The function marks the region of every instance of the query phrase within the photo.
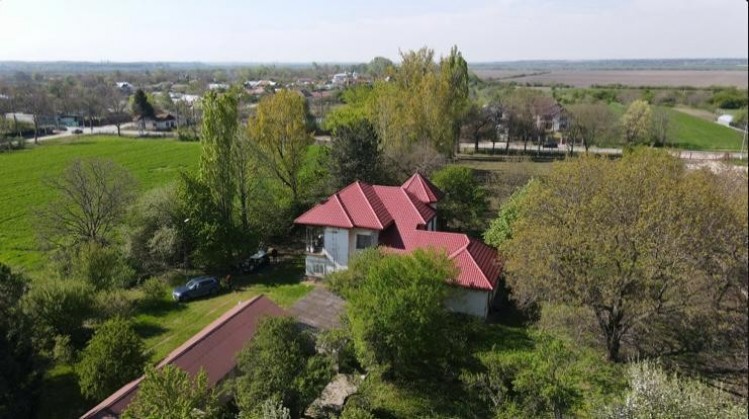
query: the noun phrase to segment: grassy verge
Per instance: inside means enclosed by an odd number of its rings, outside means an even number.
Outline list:
[[[142,191],[176,180],[179,170],[195,168],[198,162],[199,144],[169,140],[137,139],[106,136],[86,136],[75,139],[50,141],[28,149],[0,154],[0,261],[15,267],[33,271],[40,268],[44,261],[44,254],[39,248],[34,229],[34,212],[54,197],[54,191],[44,186],[44,179],[57,176],[76,158],[103,158],[110,159],[128,169],[138,181]]]

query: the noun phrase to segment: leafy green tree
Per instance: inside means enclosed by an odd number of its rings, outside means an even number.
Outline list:
[[[451,125],[450,133],[454,152],[459,152],[459,139],[461,123],[467,110],[469,103],[468,99],[469,93],[469,77],[467,64],[457,46],[453,46],[448,56],[440,59],[440,78],[445,91],[444,95],[447,103],[447,115]]]
[[[499,121],[491,106],[486,106],[482,107],[477,103],[471,103],[467,108],[462,120],[461,131],[461,137],[465,139],[470,139],[474,144],[474,152],[479,153],[479,142],[483,140],[490,140],[494,143],[497,139],[497,125]]]
[[[334,108],[326,115],[324,125],[326,129],[334,133],[340,126],[351,126],[356,124],[362,120],[369,120],[373,117],[371,115],[373,103],[375,99],[375,92],[373,88],[368,86],[354,86],[342,91],[340,99],[345,105]]]
[[[386,57],[377,56],[370,61],[367,66],[367,72],[372,76],[376,78],[382,78],[386,76],[391,72],[394,67],[394,63]]]
[[[218,394],[209,386],[207,374],[202,370],[194,377],[178,367],[166,364],[163,368],[157,369],[147,366],[144,380],[140,382],[138,392],[134,399],[123,413],[122,418],[129,419],[162,418],[189,419],[218,419],[220,415],[220,405]]]
[[[406,379],[443,374],[458,364],[456,354],[461,352],[460,346],[463,340],[457,330],[456,318],[445,308],[444,303],[449,294],[448,281],[456,275],[455,267],[445,255],[418,250],[408,255],[365,256],[364,262],[355,262],[349,267],[347,294],[348,304],[346,312],[357,357],[363,366],[393,378]]]
[[[330,156],[330,173],[337,189],[357,180],[370,183],[377,183],[382,177],[381,148],[379,138],[373,126],[367,120],[360,120],[349,125],[340,126],[333,135],[331,143]]]
[[[292,317],[264,318],[258,327],[257,332],[238,357],[239,376],[237,377],[236,400],[241,411],[249,416],[262,408],[264,401],[271,399],[279,401],[291,411],[292,417],[299,417],[305,407],[315,399],[333,374],[330,363],[316,356],[314,342],[310,336],[302,332]]]
[[[639,144],[643,144],[648,142],[652,124],[652,110],[649,104],[642,100],[636,100],[630,104],[626,111],[622,116],[620,121],[623,131],[625,144],[630,145]]]
[[[467,390],[489,405],[497,418],[529,417],[585,417],[591,414],[590,408],[603,400],[614,398],[623,387],[618,370],[600,362],[599,355],[564,340],[534,331],[530,335],[534,344],[533,350],[519,351],[505,351],[495,348],[488,352],[479,353],[479,360],[482,367],[480,372],[463,372],[460,377]]]
[[[484,227],[484,219],[489,207],[486,191],[476,179],[471,168],[450,165],[434,173],[431,178],[435,185],[443,191],[445,196],[439,203],[438,212],[441,223],[450,230],[465,230],[471,232],[483,231]]]
[[[146,94],[142,89],[138,89],[135,93],[132,100],[132,107],[131,112],[137,117],[148,117],[153,118],[155,115],[155,111],[152,104],[150,103]]]
[[[203,123],[201,131],[201,156],[197,176],[182,174],[178,191],[180,206],[178,213],[185,217],[175,232],[169,232],[177,236],[182,235],[185,248],[191,248],[193,257],[199,265],[211,267],[224,267],[233,263],[239,257],[252,251],[256,243],[256,237],[249,229],[246,209],[249,196],[247,187],[246,154],[251,151],[246,149],[238,132],[237,95],[232,92],[220,94],[213,92],[206,95],[202,101],[203,113]],[[240,215],[236,214],[236,202],[240,199]]]
[[[11,271],[10,267],[0,263],[0,417],[17,418],[29,418],[34,417],[34,408],[40,387],[42,374],[36,360],[37,356],[31,338],[31,334],[29,329],[30,323],[25,315],[21,311],[18,302],[27,291],[27,282],[24,277]]]
[[[512,238],[512,230],[514,222],[518,218],[522,205],[524,199],[534,181],[532,179],[529,183],[514,192],[506,202],[501,205],[499,213],[496,219],[492,220],[489,227],[484,233],[483,237],[485,242],[491,246],[498,248],[502,248],[504,243],[508,240]]]
[[[223,223],[231,223],[233,206],[236,195],[235,167],[232,161],[233,155],[233,150],[236,146],[238,127],[238,116],[237,112],[238,100],[237,95],[230,93],[221,94],[214,92],[208,92],[202,100],[203,116],[203,123],[201,131],[201,150],[198,174],[198,180],[207,186],[216,205]]]
[[[38,281],[24,296],[21,301],[22,310],[31,321],[34,328],[34,337],[39,341],[38,348],[45,349],[51,345],[53,337],[57,335],[70,336],[74,344],[81,345],[85,338],[84,323],[93,316],[95,289],[89,284],[81,280],[69,280],[58,280]]]
[[[118,248],[110,247],[104,247],[94,242],[90,242],[81,245],[78,250],[77,254],[72,263],[72,272],[75,277],[85,280],[98,290],[100,289],[123,288],[129,285],[136,279],[134,270],[128,265]]]
[[[255,114],[248,122],[248,131],[251,139],[255,145],[259,162],[290,191],[292,201],[295,205],[300,202],[301,188],[299,177],[308,147],[313,141],[308,120],[308,110],[304,98],[296,92],[289,90],[283,90],[272,95],[265,96],[259,103]]]
[[[81,361],[77,364],[76,369],[82,394],[90,400],[100,400],[106,397],[128,382],[140,376],[148,360],[143,340],[137,335],[130,321],[117,317],[107,321],[98,327],[93,337],[81,354]]]
[[[187,217],[181,211],[180,202],[177,188],[175,184],[153,189],[143,194],[131,208],[127,223],[125,246],[124,252],[129,261],[141,272],[154,273],[172,267],[176,267],[185,261],[185,238],[180,227]]]
[[[570,128],[569,132],[573,141],[580,141],[587,152],[591,146],[600,144],[612,135],[612,131],[616,124],[616,118],[612,110],[604,103],[599,102],[595,103],[582,103],[570,105],[566,108],[570,116]]]
[[[746,287],[733,282],[747,254],[745,230],[747,215],[735,210],[730,197],[739,193],[721,192],[722,176],[703,171],[688,172],[681,161],[657,150],[638,149],[617,161],[586,157],[558,164],[549,176],[533,183],[522,200],[518,217],[512,225],[512,236],[500,249],[506,256],[506,275],[515,299],[522,305],[546,302],[590,310],[596,317],[600,340],[612,362],[623,360],[623,344],[628,356],[650,356],[703,350],[712,337],[710,332],[728,326],[712,308],[726,293],[739,300]]]

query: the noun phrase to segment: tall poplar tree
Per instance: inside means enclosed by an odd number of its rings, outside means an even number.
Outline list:
[[[236,195],[236,190],[233,159],[233,151],[236,145],[238,126],[238,97],[232,93],[221,94],[214,92],[208,92],[204,98],[202,103],[204,115],[201,133],[201,152],[198,176],[200,181],[209,187],[210,191],[222,217],[225,221],[231,219],[233,202]]]

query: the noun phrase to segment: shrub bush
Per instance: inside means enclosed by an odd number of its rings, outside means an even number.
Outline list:
[[[157,305],[165,300],[168,290],[167,285],[159,278],[153,277],[145,281],[140,287],[143,294],[141,299],[141,303],[143,306],[150,307]]]
[[[107,320],[114,317],[128,318],[133,314],[134,308],[134,297],[132,291],[117,289],[99,291],[96,295],[95,300],[96,312],[101,320]]]
[[[126,383],[141,375],[148,359],[142,339],[137,335],[130,322],[121,318],[114,318],[102,324],[82,353],[81,360],[76,369],[82,394],[89,399],[94,400],[103,399]]]
[[[32,319],[34,334],[40,349],[51,349],[53,337],[57,335],[68,335],[75,346],[82,345],[85,340],[84,322],[92,317],[94,310],[94,289],[89,283],[79,280],[51,280],[36,283],[24,297],[21,304],[23,312]]]
[[[75,362],[75,357],[76,355],[75,350],[73,347],[69,336],[62,335],[58,335],[54,337],[54,345],[52,353],[53,358],[56,362],[64,364],[71,364]]]
[[[72,272],[75,277],[85,280],[97,289],[123,288],[132,284],[135,278],[135,272],[127,263],[125,259],[118,249],[114,247],[105,247],[95,243],[88,243],[81,246],[74,258],[72,265]]]

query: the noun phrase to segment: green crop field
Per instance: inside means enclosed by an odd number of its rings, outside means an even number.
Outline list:
[[[111,159],[129,170],[139,182],[139,189],[144,190],[175,180],[180,170],[198,167],[199,144],[169,140],[137,139],[105,136],[91,136],[73,140],[59,140],[47,142],[35,147],[15,152],[0,154],[0,261],[15,267],[30,270],[38,269],[44,262],[43,252],[39,248],[34,227],[34,212],[54,197],[55,193],[44,185],[44,179],[57,176],[76,158],[104,158]]]

